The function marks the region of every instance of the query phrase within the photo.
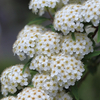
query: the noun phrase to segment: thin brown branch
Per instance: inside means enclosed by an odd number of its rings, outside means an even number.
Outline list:
[[[51,19],[52,19],[51,22],[53,22],[53,18],[50,12],[49,11],[47,7],[47,11]]]

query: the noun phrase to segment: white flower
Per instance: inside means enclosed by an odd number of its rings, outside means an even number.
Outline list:
[[[22,74],[22,70],[24,66],[23,64],[20,64],[12,66],[4,71],[1,76],[1,88],[2,86],[1,91],[2,93],[5,97],[8,93],[12,93],[13,94],[17,91],[18,87],[22,87],[21,88],[24,86],[27,86],[29,81],[30,77],[29,69],[27,67],[26,69],[24,73],[25,74]]]
[[[83,23],[80,22],[83,22],[83,17],[81,11],[82,13],[82,5],[76,4],[69,4],[71,5],[67,5],[57,12],[56,12],[54,20],[54,24],[53,22],[55,30],[59,30],[57,31],[61,30],[65,36],[66,35],[71,31],[72,32],[76,31],[74,30],[81,31],[82,33],[83,29],[83,25],[84,27]]]
[[[7,96],[9,97],[5,97],[0,100],[17,100],[17,98],[13,96]]]
[[[43,54],[44,54],[50,57],[53,53],[54,54],[59,53],[61,48],[60,47],[60,43],[62,36],[60,34],[53,32],[47,31],[49,32],[46,32],[42,35],[41,36],[38,41],[36,47],[38,49],[37,54],[40,54],[38,53]]]
[[[87,1],[83,3],[83,8],[81,9],[83,9],[82,13],[84,14],[82,14],[84,18],[85,22],[90,22],[91,21],[94,26],[98,26],[100,20],[99,15],[100,17],[100,1],[98,0],[87,0]]]
[[[40,89],[27,87],[28,88],[22,89],[24,90],[17,95],[18,96],[18,100],[24,100],[22,99],[27,100],[33,100],[31,99],[38,100],[52,100],[54,99],[47,94],[47,93]]]
[[[69,54],[74,56],[79,59],[82,59],[84,56],[85,55],[91,52],[93,52],[93,50],[92,41],[88,38],[86,33],[83,34],[79,33],[74,33],[75,35],[76,41],[73,40],[70,33],[69,35],[63,37],[61,45],[62,49],[61,49],[63,54]]]
[[[31,0],[29,4],[29,9],[32,9],[32,12],[36,14],[39,12],[39,14],[41,17],[44,13],[46,9],[47,6],[51,12],[52,10],[53,9],[57,7],[59,7],[59,5],[62,6],[64,5],[62,4],[66,5],[67,4],[69,0],[38,0],[40,1],[36,0]]]

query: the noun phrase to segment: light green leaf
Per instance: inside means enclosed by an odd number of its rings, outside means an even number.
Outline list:
[[[28,62],[24,65],[24,67],[22,71],[23,74],[24,72],[27,66],[28,67],[29,66],[31,61],[32,61],[33,58],[30,58]]]
[[[30,73],[32,77],[39,72],[35,70],[30,70]]]
[[[75,34],[73,33],[71,33],[72,38],[75,42],[76,41]]]
[[[98,44],[100,41],[100,22],[99,25],[98,30],[97,35],[98,33],[97,40]]]
[[[89,54],[84,56],[84,59],[89,59],[96,56],[100,55],[100,51],[95,51],[91,53],[89,53]]]

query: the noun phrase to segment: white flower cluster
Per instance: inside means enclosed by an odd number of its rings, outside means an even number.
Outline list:
[[[92,44],[94,44],[92,42],[88,37],[86,33],[81,34],[83,33],[79,34],[81,33],[75,33],[76,42],[75,40],[74,42],[72,38],[70,33],[69,35],[63,37],[62,41],[61,46],[62,49],[61,49],[64,54],[68,54],[72,55],[81,60],[84,56],[85,55],[91,52],[93,52],[93,48]]]
[[[61,48],[60,47],[61,36],[62,37],[60,34],[53,32],[47,31],[49,32],[46,32],[42,35],[41,36],[38,41],[36,47],[37,54],[44,54],[50,57],[52,54],[56,54],[59,53]]]
[[[26,25],[19,33],[17,37],[17,38],[22,37],[24,36],[22,35],[28,34],[32,32],[39,32],[43,33],[48,30],[42,26],[38,25],[31,24],[33,25]]]
[[[65,36],[66,35],[71,31],[72,32],[74,32],[75,30],[78,31],[82,32],[83,30],[83,28],[84,24],[80,22],[83,22],[83,19],[81,11],[82,13],[82,6],[78,4],[71,4],[73,5],[68,5],[64,7],[59,11],[55,14],[54,22],[54,26],[55,30],[59,30],[57,31],[61,30]]]
[[[17,100],[17,98],[13,96],[7,96],[9,97],[5,97],[1,99],[0,100]]]
[[[31,0],[29,5],[29,9],[32,9],[32,12],[37,13],[39,12],[40,17],[42,15],[43,15],[46,9],[47,6],[49,8],[49,10],[54,8],[57,7],[58,4],[62,4],[66,5],[67,4],[69,0]]]
[[[46,30],[44,27],[36,25],[32,25],[30,26],[26,25],[22,31],[18,34],[17,39],[13,45],[13,50],[14,54],[17,54],[19,56],[20,60],[24,60],[26,58],[25,54],[29,56],[30,58],[33,57],[34,57],[36,44],[38,39],[40,35],[44,33]]]
[[[35,56],[35,54],[44,54],[50,56],[51,56],[51,54],[59,53],[59,52],[61,48],[60,49],[60,44],[61,38],[62,36],[57,33],[48,31],[48,32],[43,31],[47,29],[43,28],[45,29],[42,31],[43,27],[42,26],[42,30],[40,26],[39,29],[37,29],[37,26],[36,28],[35,26],[36,30],[35,32],[34,30],[34,26],[32,30],[31,26],[25,26],[24,30],[21,31],[21,33],[19,34],[17,39],[13,45],[13,50],[14,54],[17,54],[19,56],[20,60],[24,60],[26,58],[25,54],[29,56],[31,58]],[[22,31],[23,31],[25,32],[23,33]],[[39,30],[40,31],[36,31],[38,30]]]
[[[41,89],[42,89],[49,95],[53,97],[55,97],[57,95],[58,91],[62,91],[64,86],[67,90],[69,87],[69,86],[74,85],[76,81],[80,80],[80,79],[82,75],[82,73],[84,70],[83,66],[84,66],[81,61],[76,59],[76,58],[69,55],[57,54],[59,55],[53,55],[49,58],[45,56],[42,55],[38,56],[32,60],[32,61],[29,68],[32,70],[32,69],[35,70],[39,71],[40,74],[36,74],[33,78],[32,80],[34,87]]]
[[[49,94],[48,96],[47,93],[40,89],[27,87],[28,88],[22,89],[24,90],[17,95],[17,97],[18,95],[17,100],[53,100],[51,96],[50,98]]]
[[[34,76],[32,80],[34,87],[40,89],[44,90],[49,96],[54,98],[54,100],[72,100],[71,96],[67,93],[64,92],[62,87],[61,89],[60,87],[54,78],[50,79],[50,75],[46,74],[38,74]],[[59,92],[58,90],[59,88]]]
[[[32,70],[36,70],[35,69],[41,73],[43,71],[49,71],[50,69],[51,61],[50,63],[50,58],[46,57],[48,56],[41,55],[39,55],[35,57],[32,61],[29,68]]]
[[[54,20],[54,26],[55,30],[62,31],[64,35],[66,35],[70,32],[75,32],[75,31],[79,32],[83,32],[84,24],[84,23],[88,22],[87,23],[91,22],[94,26],[98,26],[98,25],[100,21],[100,1],[98,0],[82,0],[84,1],[85,1],[85,2],[79,5],[80,4],[71,4],[77,1],[75,0],[74,1],[72,0],[68,2],[71,3],[67,5],[60,10],[56,12]]]
[[[100,21],[100,1],[98,0],[90,0],[86,1],[83,5],[83,7],[82,10],[83,8],[82,14],[84,18],[84,19],[86,22],[90,22],[91,21],[92,22],[94,26],[98,26],[98,25]]]
[[[19,65],[10,66],[12,67],[6,69],[6,71],[5,69],[1,75],[1,91],[4,96],[8,95],[8,93],[10,93],[14,94],[17,90],[18,89],[20,89],[24,87],[22,86],[27,86],[30,79],[30,75],[31,77],[29,69],[27,68],[26,67],[25,71],[23,75],[22,72],[24,65],[22,64],[17,64]]]

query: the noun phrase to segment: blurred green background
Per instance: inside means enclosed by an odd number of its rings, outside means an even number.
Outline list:
[[[16,39],[16,37],[18,33],[30,20],[34,18],[34,14],[32,14],[32,12],[28,9],[28,5],[30,0],[0,0],[0,75],[4,69],[12,65],[20,63],[24,63],[27,61],[21,62],[18,58],[18,57],[13,55],[12,48],[12,46],[14,42]],[[79,96],[81,99],[82,100],[100,100],[100,65],[97,70],[96,74],[93,75],[89,74],[85,80],[83,82],[78,89],[79,91]],[[1,91],[0,93],[0,98],[2,98]]]

